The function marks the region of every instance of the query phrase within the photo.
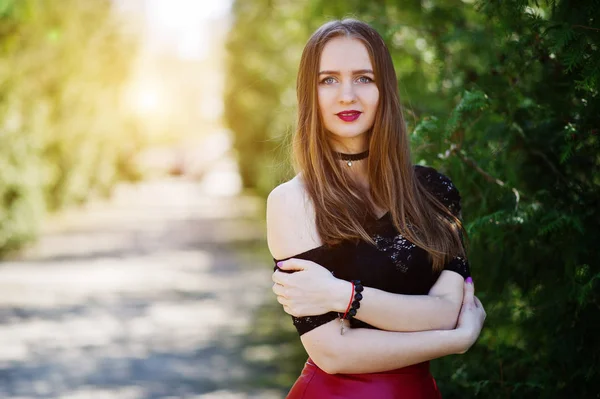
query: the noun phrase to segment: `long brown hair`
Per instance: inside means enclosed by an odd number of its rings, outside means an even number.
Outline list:
[[[376,219],[375,206],[389,210],[394,225],[403,236],[429,253],[432,260],[434,270],[439,271],[451,256],[464,254],[460,236],[464,231],[461,222],[424,187],[420,184],[415,175],[410,153],[409,144],[400,102],[396,74],[390,54],[381,36],[366,23],[352,19],[324,23],[309,39],[302,54],[297,80],[298,114],[297,128],[293,140],[294,169],[299,173],[315,208],[316,228],[324,245],[334,245],[343,240],[374,242],[364,227],[365,222]],[[319,113],[317,87],[320,59],[325,43],[339,35],[360,40],[366,47],[370,56],[380,97],[373,127],[368,133],[369,149],[370,153],[367,164],[370,196],[365,195],[361,189],[347,173],[335,156]]]

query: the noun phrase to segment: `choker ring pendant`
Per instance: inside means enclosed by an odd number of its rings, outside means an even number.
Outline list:
[[[369,150],[356,154],[351,154],[336,152],[334,152],[337,158],[342,160],[347,161],[347,165],[350,167],[352,166],[352,162],[360,160],[365,159],[367,158],[369,154]]]

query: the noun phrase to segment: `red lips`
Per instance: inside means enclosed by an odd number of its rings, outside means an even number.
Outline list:
[[[342,111],[336,114],[339,118],[346,122],[350,122],[354,121],[358,119],[362,113],[362,112],[355,110],[348,110],[346,111]]]

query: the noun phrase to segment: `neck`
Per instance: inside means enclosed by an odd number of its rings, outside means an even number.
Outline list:
[[[338,161],[347,176],[348,176],[353,180],[361,187],[367,192],[369,187],[368,170],[368,157],[364,157],[364,152],[361,156],[362,159],[356,159],[358,154],[353,154],[354,156],[347,157],[350,154],[341,153],[337,153]]]
[[[368,151],[369,148],[368,141],[361,137],[362,138],[355,138],[343,141],[339,140],[335,140],[331,142],[332,148],[336,157],[346,173],[362,187],[368,189],[368,177],[367,168],[369,154],[366,158],[364,153]],[[357,158],[364,158],[359,160],[354,160]]]
[[[361,135],[357,137],[348,138],[334,137],[330,141],[333,151],[340,153],[347,154],[358,154],[368,150],[369,148],[369,143],[365,135]]]

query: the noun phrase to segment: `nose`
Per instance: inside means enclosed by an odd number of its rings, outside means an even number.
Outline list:
[[[356,95],[354,86],[351,82],[344,84],[340,85],[341,89],[339,100],[341,104],[351,104],[355,102],[356,102]]]

